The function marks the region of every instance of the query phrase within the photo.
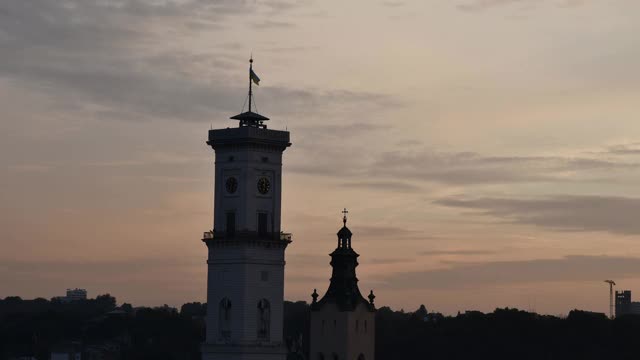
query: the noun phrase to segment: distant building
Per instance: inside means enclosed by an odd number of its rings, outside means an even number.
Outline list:
[[[74,288],[76,289],[67,289],[66,292],[66,296],[61,296],[55,297],[52,299],[57,300],[63,302],[70,302],[86,300],[87,298],[87,291],[88,290],[84,289]]]
[[[616,317],[623,315],[630,314],[640,314],[640,302],[631,302],[631,290],[624,290],[622,291],[615,291],[615,313]]]
[[[67,301],[73,301],[86,300],[87,298],[87,293],[86,289],[82,289],[77,288],[73,289],[67,289],[66,294]]]
[[[351,246],[352,233],[346,226],[346,215],[343,219],[344,225],[338,233],[338,246],[330,255],[332,259],[330,263],[333,269],[329,287],[322,299],[318,300],[319,296],[315,290],[312,296],[310,327],[310,360],[374,360],[375,338],[375,315],[374,296],[372,290],[367,301],[361,294],[357,284],[356,269],[358,265],[358,255]]]

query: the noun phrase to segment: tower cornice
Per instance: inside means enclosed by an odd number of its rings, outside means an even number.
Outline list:
[[[290,133],[287,131],[267,129],[252,127],[242,127],[238,128],[216,129],[209,131],[207,144],[214,149],[231,146],[234,147],[251,145],[255,145],[274,148],[274,150],[282,151],[291,146],[290,137]]]

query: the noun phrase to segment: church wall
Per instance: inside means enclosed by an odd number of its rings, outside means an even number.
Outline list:
[[[335,353],[339,355],[339,360],[345,360],[341,357],[347,352],[347,337],[349,316],[349,312],[340,312],[335,304],[327,304],[319,310],[311,312],[310,331],[310,360],[320,360],[319,353],[323,353],[325,360],[332,359],[331,355]]]
[[[366,360],[373,360],[375,355],[375,313],[368,310],[367,306],[360,303],[353,312],[349,312],[348,319],[348,328],[347,343],[348,343],[346,360],[358,360],[358,355],[363,354]]]

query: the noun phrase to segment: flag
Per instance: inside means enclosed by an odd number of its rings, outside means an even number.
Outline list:
[[[250,80],[251,80],[257,85],[259,85],[260,79],[251,68],[250,70]]]

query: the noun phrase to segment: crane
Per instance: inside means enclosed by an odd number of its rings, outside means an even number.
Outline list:
[[[614,317],[614,311],[613,292],[613,286],[617,285],[616,284],[613,280],[605,280],[604,282],[609,284],[610,292],[610,314],[610,318],[613,319]]]

